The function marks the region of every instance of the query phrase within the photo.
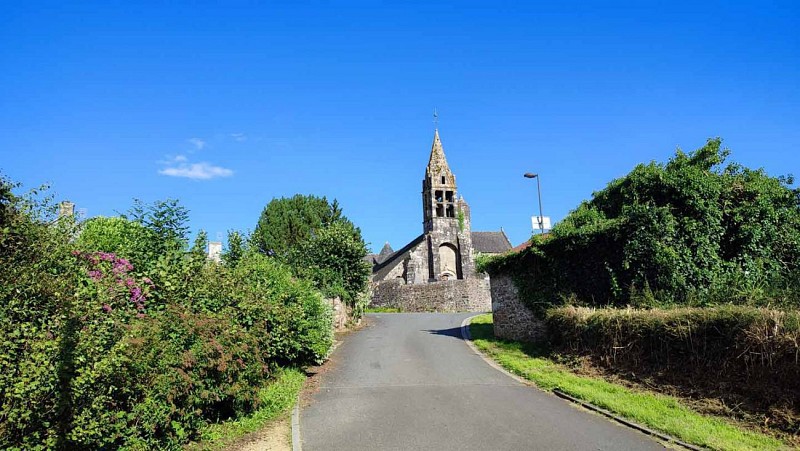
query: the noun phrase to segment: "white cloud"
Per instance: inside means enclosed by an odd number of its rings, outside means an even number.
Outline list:
[[[175,162],[185,162],[187,161],[187,157],[183,155],[178,155],[173,158],[174,163]]]
[[[197,180],[205,180],[222,177],[228,177],[233,175],[233,171],[229,169],[213,165],[207,162],[193,163],[186,162],[186,157],[179,161],[175,158],[176,165],[159,170],[159,174],[176,177],[182,177]]]
[[[242,142],[247,140],[247,136],[243,133],[231,133],[230,135],[235,141]]]
[[[192,138],[188,140],[187,141],[194,146],[197,150],[201,150],[205,147],[207,143],[203,140],[199,138]]]

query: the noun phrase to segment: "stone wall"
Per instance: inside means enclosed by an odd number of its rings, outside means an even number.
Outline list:
[[[346,306],[338,296],[333,298],[326,298],[325,300],[331,307],[333,315],[333,325],[335,331],[340,331],[345,329],[350,315]]]
[[[424,284],[404,284],[402,279],[389,280],[373,284],[372,306],[394,307],[406,312],[487,312],[491,310],[490,284],[488,278],[468,279],[441,281]]]
[[[491,304],[493,316],[494,330],[495,337],[511,340],[532,342],[544,338],[546,332],[544,322],[541,318],[536,317],[532,311],[525,306],[519,298],[518,291],[510,276],[502,274],[496,274],[491,276]]]

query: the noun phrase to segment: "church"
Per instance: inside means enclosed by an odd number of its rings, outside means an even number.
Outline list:
[[[503,231],[493,232],[473,232],[470,225],[471,213],[467,202],[458,193],[456,178],[449,167],[437,128],[435,133],[428,163],[422,185],[423,233],[395,252],[387,242],[380,253],[366,256],[372,266],[372,305],[399,308],[404,311],[490,311],[491,307],[488,275],[476,272],[475,257],[479,254],[494,254],[506,252],[513,247]]]

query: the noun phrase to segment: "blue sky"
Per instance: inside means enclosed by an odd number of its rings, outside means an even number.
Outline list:
[[[798,2],[434,2],[101,2],[3,2],[0,12],[0,172],[28,187],[50,182],[58,198],[72,200],[90,216],[126,211],[133,199],[179,198],[190,209],[192,229],[205,228],[213,238],[229,229],[252,230],[263,207],[274,197],[310,193],[336,198],[376,251],[388,240],[396,249],[421,233],[421,183],[433,136],[432,110],[438,108],[443,146],[462,193],[471,206],[473,230],[505,230],[515,245],[530,236],[530,216],[536,212],[535,182],[522,177],[523,172],[540,172],[544,213],[558,220],[610,180],[623,175],[639,162],[666,160],[678,146],[688,151],[701,146],[708,137],[721,136],[737,162],[763,168],[775,175],[800,172],[800,7]]]

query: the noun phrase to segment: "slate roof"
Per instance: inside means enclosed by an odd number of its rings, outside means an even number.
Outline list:
[[[377,254],[376,263],[379,264],[387,260],[394,252],[389,243],[387,241],[385,244],[378,255]]]
[[[512,245],[502,229],[500,232],[471,232],[471,238],[474,251],[481,253],[491,253],[493,254],[506,252],[512,248]]]
[[[373,266],[377,264],[378,260],[378,255],[380,254],[368,254],[362,259],[366,262]]]
[[[415,247],[419,244],[424,241],[425,235],[423,234],[413,240],[398,251],[393,253],[384,260],[373,267],[373,280],[377,281],[381,281],[391,270],[398,262],[403,260],[410,252]]]

